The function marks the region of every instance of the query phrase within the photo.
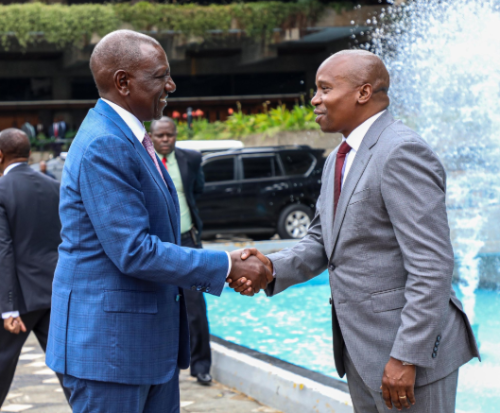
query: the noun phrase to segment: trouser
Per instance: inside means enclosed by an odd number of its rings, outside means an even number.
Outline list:
[[[22,348],[32,330],[35,334],[44,352],[46,351],[47,342],[50,320],[50,309],[44,309],[31,312],[21,315],[21,318],[27,329],[26,333],[13,334],[5,330],[2,323],[0,330],[0,406],[2,405],[9,391],[15,372]],[[71,393],[63,386],[64,393],[68,401]],[[62,375],[57,374],[57,376],[62,385]]]
[[[204,296],[201,292],[183,289],[186,306],[190,335],[191,365],[190,370],[192,377],[200,373],[209,373],[211,366],[210,336],[206,305]],[[191,237],[182,237],[181,243],[183,247],[198,248],[202,248],[201,245],[197,245]]]
[[[424,386],[416,387],[414,391],[416,401],[415,405],[410,405],[409,409],[403,408],[402,411],[413,413],[455,413],[455,407],[458,379],[458,369],[449,375],[437,381]],[[397,411],[395,409],[389,410],[383,400],[381,391],[375,391],[367,387],[354,366],[346,348],[344,346],[344,360],[348,385],[354,408],[354,413],[385,413]]]
[[[64,383],[71,391],[70,403],[74,413],[180,413],[179,376],[178,367],[171,380],[167,383],[155,385],[132,385],[81,379],[68,375],[64,375]]]

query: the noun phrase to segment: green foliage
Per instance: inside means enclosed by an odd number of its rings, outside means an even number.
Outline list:
[[[287,109],[284,105],[268,110],[264,103],[264,113],[254,114],[247,115],[239,111],[230,116],[227,121],[210,123],[205,119],[194,120],[191,132],[185,122],[178,123],[178,140],[193,139],[197,140],[214,139],[240,139],[246,136],[254,134],[260,134],[271,135],[281,131],[318,130],[319,126],[315,121],[316,116],[313,112],[313,107],[309,105],[295,105],[291,110]]]
[[[59,4],[47,5],[40,3],[28,3],[24,4],[14,4],[0,7],[0,33],[2,46],[7,47],[9,40],[15,37],[24,49],[30,43],[34,43],[43,40],[58,46],[63,46],[68,44],[83,45],[89,41],[92,34],[96,33],[102,36],[119,27],[119,21],[111,5],[95,5],[67,6]]]
[[[43,40],[61,47],[72,45],[79,47],[87,45],[94,33],[102,36],[125,25],[139,31],[162,31],[181,33],[186,36],[199,36],[206,39],[214,35],[210,31],[216,30],[225,35],[232,29],[239,29],[244,31],[246,35],[255,40],[270,38],[275,28],[287,29],[296,27],[304,28],[316,21],[324,7],[316,0],[301,0],[295,3],[282,3],[278,1],[266,1],[203,6],[195,4],[180,5],[172,4],[152,3],[144,1],[133,4],[128,3],[71,5],[34,3],[0,5],[0,40],[3,47],[8,48],[10,40],[16,39],[23,48]],[[344,1],[332,3],[335,8],[344,7]]]

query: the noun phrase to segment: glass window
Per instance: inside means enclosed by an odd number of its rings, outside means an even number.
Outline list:
[[[250,157],[242,157],[244,176],[244,180],[253,179],[269,178],[274,176],[274,171],[277,166],[274,156],[254,156]]]
[[[223,158],[210,161],[203,165],[203,170],[205,177],[205,183],[224,181],[234,180],[234,157],[229,157],[227,158]]]
[[[302,175],[306,173],[310,168],[314,160],[312,156],[308,152],[292,151],[285,151],[280,153],[286,176],[287,175]]]

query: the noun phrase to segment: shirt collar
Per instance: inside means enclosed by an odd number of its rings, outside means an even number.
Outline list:
[[[351,133],[347,138],[343,137],[343,141],[346,141],[349,146],[355,151],[358,151],[362,141],[368,131],[373,124],[385,111],[385,109],[371,117],[365,121],[351,132]]]
[[[170,163],[175,160],[176,160],[175,151],[174,149],[173,151],[166,156],[167,157],[167,161]]]
[[[100,99],[105,102],[112,107],[127,125],[131,130],[134,135],[142,144],[144,137],[146,133],[146,130],[143,124],[131,113],[123,108],[112,102],[106,99],[102,98]]]
[[[10,165],[4,170],[4,172],[3,176],[5,176],[14,168],[22,164],[25,164],[25,162],[18,162]]]
[[[167,162],[171,162],[171,161],[176,159],[175,152],[175,148],[170,154],[166,155]],[[163,155],[159,153],[155,150],[155,151],[157,155],[160,159],[163,159],[165,155]]]

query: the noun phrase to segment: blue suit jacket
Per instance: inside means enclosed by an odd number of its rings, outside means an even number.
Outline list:
[[[56,371],[85,379],[132,384],[157,384],[169,381],[177,367],[186,368],[189,364],[189,337],[185,306],[179,287],[220,295],[223,288],[228,266],[227,253],[180,247],[180,222],[177,196],[173,183],[165,169],[161,165],[166,185],[145,149],[118,114],[106,103],[99,100],[95,108],[89,111],[73,143],[66,159],[61,186],[60,213],[62,228],[62,242],[53,284],[52,311],[47,350],[47,365]]]

